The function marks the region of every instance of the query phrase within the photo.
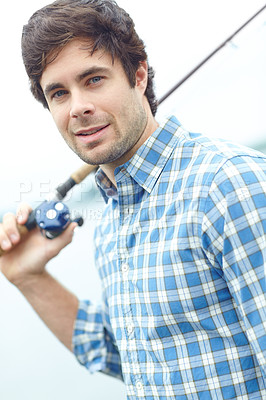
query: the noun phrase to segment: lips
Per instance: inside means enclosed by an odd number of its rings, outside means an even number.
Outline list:
[[[102,141],[107,134],[108,136],[110,124],[106,124],[108,125],[103,125],[87,129],[83,129],[76,132],[75,135],[76,139],[81,145],[90,146],[95,146],[102,142]]]
[[[79,131],[76,133],[75,132],[75,136],[89,136],[97,133],[101,131],[107,127],[109,125],[104,125],[97,127],[88,129],[84,129]]]

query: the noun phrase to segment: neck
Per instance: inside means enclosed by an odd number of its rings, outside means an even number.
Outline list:
[[[123,157],[111,163],[100,165],[100,166],[104,172],[113,184],[116,186],[116,183],[114,173],[115,169],[119,166],[124,164],[126,162],[132,158],[132,157],[141,146],[152,134],[158,127],[159,125],[151,113],[147,116],[147,122],[144,130],[142,134],[137,142],[134,146],[129,152],[125,153]]]

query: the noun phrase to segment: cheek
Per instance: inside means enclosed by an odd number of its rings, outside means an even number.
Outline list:
[[[129,87],[128,81],[123,81],[116,82],[116,86],[108,88],[107,93],[99,99],[98,105],[103,109],[109,110],[115,114],[125,114],[125,110],[130,110],[128,109],[134,100],[133,99],[135,94],[133,89]]]

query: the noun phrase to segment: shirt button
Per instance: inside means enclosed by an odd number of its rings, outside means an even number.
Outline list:
[[[128,272],[129,268],[129,265],[127,263],[123,263],[125,264],[122,264],[122,272],[124,273]]]
[[[138,391],[142,391],[143,389],[143,385],[141,381],[137,381],[136,384],[136,388]]]
[[[128,324],[127,326],[127,330],[128,334],[131,334],[134,330],[134,325],[132,324]]]

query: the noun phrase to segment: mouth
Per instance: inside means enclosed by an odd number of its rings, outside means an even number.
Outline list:
[[[108,132],[109,132],[108,127],[109,129],[110,124],[106,124],[108,125],[103,125],[87,129],[82,129],[75,133],[75,137],[77,138],[81,145],[90,146],[94,146],[100,143]]]
[[[81,130],[76,133],[75,132],[75,136],[85,137],[88,136],[94,135],[102,131],[109,126],[109,124],[98,127],[87,129]]]

